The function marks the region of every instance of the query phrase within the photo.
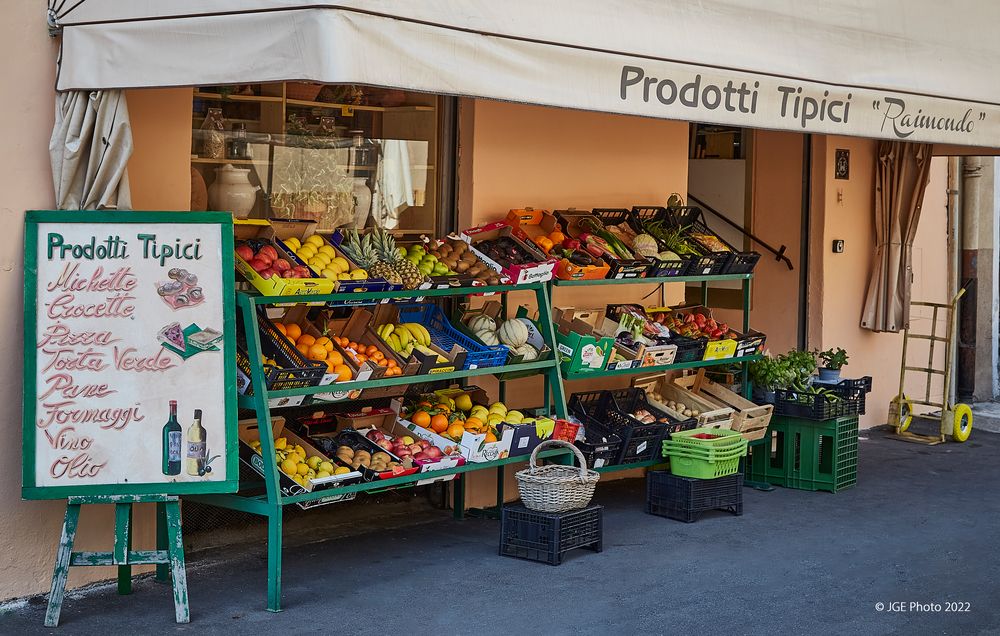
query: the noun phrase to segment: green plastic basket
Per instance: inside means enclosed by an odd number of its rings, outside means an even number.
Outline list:
[[[664,453],[670,460],[669,464],[671,473],[677,476],[705,479],[711,479],[736,474],[739,470],[740,459],[746,454],[746,440],[741,447],[723,451],[712,449],[697,450],[693,451],[682,446],[675,445],[670,442],[664,442]]]
[[[720,450],[725,450],[739,446],[745,441],[740,432],[725,429],[705,428],[697,428],[685,431],[681,431],[671,434],[670,441],[680,444],[696,447],[708,447]],[[700,434],[714,436],[708,439],[702,439],[695,436]]]

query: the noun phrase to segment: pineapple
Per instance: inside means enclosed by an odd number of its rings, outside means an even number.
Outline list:
[[[402,257],[397,249],[393,236],[382,228],[375,228],[373,234],[369,235],[376,251],[379,259],[383,261],[397,273],[405,289],[417,289],[425,279],[423,273],[410,261]]]
[[[360,267],[368,271],[371,276],[384,279],[392,284],[399,285],[404,283],[394,268],[379,259],[378,254],[373,244],[372,235],[367,235],[362,239],[356,229],[352,229],[347,232],[340,249]]]

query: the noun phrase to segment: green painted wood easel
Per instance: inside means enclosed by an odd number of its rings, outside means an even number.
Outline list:
[[[133,565],[157,564],[157,579],[165,580],[169,571],[172,581],[176,622],[188,623],[190,619],[178,496],[165,495],[96,495],[69,497],[59,546],[56,558],[49,600],[44,625],[55,628],[58,624],[70,566],[118,566],[118,592],[123,595],[131,593],[131,569]],[[113,552],[72,552],[81,506],[85,504],[113,504],[115,508],[115,539]],[[157,549],[149,551],[132,551],[132,506],[137,503],[157,503]]]

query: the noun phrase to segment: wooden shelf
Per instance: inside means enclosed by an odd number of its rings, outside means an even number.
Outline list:
[[[335,110],[349,110],[380,112],[434,112],[436,107],[430,106],[404,106],[390,107],[367,105],[357,105],[326,102],[321,102],[292,99],[286,99],[287,105],[310,108],[317,108]]]
[[[262,159],[219,159],[195,157],[191,157],[191,163],[198,164],[208,164],[223,165],[227,164],[238,165],[267,165],[269,164],[268,160]]]
[[[245,95],[232,94],[224,96],[218,93],[213,93],[194,91],[194,98],[212,101],[222,101],[260,103],[281,103],[284,99],[280,96],[267,96]]]

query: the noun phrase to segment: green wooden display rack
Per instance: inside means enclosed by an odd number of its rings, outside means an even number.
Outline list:
[[[297,304],[322,304],[347,301],[396,301],[411,302],[419,298],[442,298],[466,296],[475,293],[498,292],[506,308],[507,294],[514,292],[534,293],[546,343],[555,350],[555,337],[550,298],[552,287],[617,284],[701,283],[703,302],[707,305],[709,280],[743,280],[743,331],[749,329],[750,274],[695,277],[680,277],[582,281],[557,281],[510,286],[393,291],[297,296],[263,296],[254,292],[238,292],[236,300],[246,334],[251,368],[252,396],[239,396],[239,408],[254,410],[261,429],[272,427],[270,399],[324,393],[331,391],[330,385],[268,392],[259,361],[262,355],[257,319],[257,307]],[[318,500],[335,495],[375,491],[412,486],[416,482],[434,476],[457,474],[453,491],[455,518],[464,518],[464,473],[489,469],[497,470],[497,507],[502,506],[505,465],[526,461],[525,455],[488,462],[472,463],[427,474],[416,474],[290,496],[283,495],[280,488],[278,466],[273,462],[266,462],[262,494],[259,482],[242,483],[239,493],[185,496],[190,500],[262,516],[268,519],[268,575],[267,610],[281,611],[282,512],[285,505]],[[545,385],[545,409],[559,417],[566,417],[564,383],[557,355],[553,359],[496,367],[462,370],[454,372],[339,383],[335,386],[340,390],[362,389],[530,371],[543,376]],[[634,374],[743,362],[744,383],[746,387],[747,363],[758,356],[743,358],[685,363],[625,370],[582,373],[569,376],[567,380],[604,376]],[[552,462],[572,462],[572,456],[568,450],[550,450],[538,454]],[[600,472],[639,469],[661,464],[663,460],[656,459],[648,462],[600,468]],[[273,435],[261,435],[263,457],[274,457]],[[505,396],[504,384],[501,380],[501,401]]]

